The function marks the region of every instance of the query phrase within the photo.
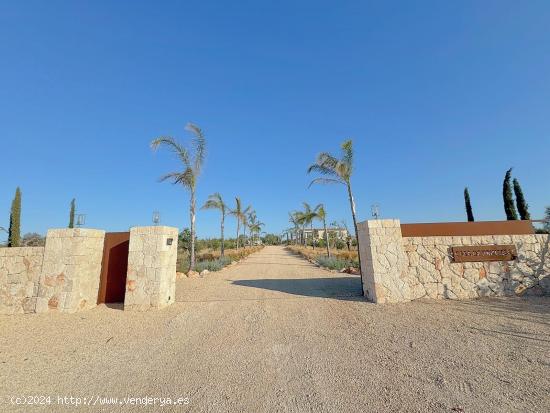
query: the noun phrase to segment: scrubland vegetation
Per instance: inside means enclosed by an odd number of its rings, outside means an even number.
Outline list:
[[[263,245],[243,247],[237,249],[232,247],[236,244],[235,240],[225,240],[225,248],[223,257],[219,248],[220,242],[219,238],[211,240],[196,240],[196,262],[194,270],[200,273],[202,270],[215,271],[219,271],[224,267],[262,249]],[[189,250],[185,248],[185,243],[178,245],[177,271],[187,273],[189,270]]]
[[[322,248],[315,249],[315,250],[299,245],[288,245],[287,249],[302,256],[307,259],[315,262],[321,266],[330,269],[339,271],[350,267],[359,268],[358,255],[356,250],[349,251],[344,249],[340,250],[336,249],[331,251],[331,257],[327,256]]]

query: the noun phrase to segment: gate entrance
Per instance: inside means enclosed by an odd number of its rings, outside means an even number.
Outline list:
[[[105,234],[102,266],[98,296],[98,304],[103,303],[123,303],[125,296],[128,261],[129,242],[130,232],[111,232]]]

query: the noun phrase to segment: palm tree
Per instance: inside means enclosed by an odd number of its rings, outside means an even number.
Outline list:
[[[315,240],[313,228],[313,221],[317,216],[316,211],[312,209],[308,203],[305,202],[303,203],[304,209],[303,211],[298,211],[297,219],[299,223],[303,225],[304,229],[308,225],[310,225],[312,236],[312,245],[315,250]],[[305,243],[305,238],[304,241]]]
[[[265,224],[258,220],[255,211],[253,211],[248,214],[248,223],[252,238],[252,241],[254,241],[254,234],[256,234],[256,241],[258,240],[261,229]]]
[[[226,213],[226,209],[227,207],[224,202],[222,197],[219,193],[215,193],[210,195],[208,199],[205,203],[200,209],[216,209],[220,210],[221,214],[221,257],[224,257],[224,224]]]
[[[289,213],[289,221],[293,226],[293,228],[288,230],[294,233],[294,243],[297,244],[298,242],[298,236],[300,225],[297,218],[295,214],[295,213],[290,212],[292,213]]]
[[[197,181],[201,171],[206,155],[206,142],[202,130],[196,125],[192,123],[187,123],[185,129],[193,134],[191,141],[191,148],[186,148],[176,141],[173,137],[163,136],[153,140],[151,143],[151,149],[156,150],[161,146],[166,146],[176,155],[183,165],[183,171],[172,172],[164,175],[160,178],[160,181],[170,180],[175,184],[180,184],[190,192],[190,219],[191,223],[190,228],[191,234],[190,257],[190,270],[193,270],[195,265],[195,246],[196,230],[195,226],[196,214],[196,201],[195,197]]]
[[[229,213],[236,218],[237,222],[236,247],[237,251],[239,248],[239,241],[240,225],[240,221],[242,214],[242,208],[241,201],[239,197],[235,197],[236,205],[234,209],[231,209]]]
[[[305,231],[306,220],[304,216],[303,211],[295,211],[291,213],[291,214],[296,223],[300,230],[299,229],[300,241],[299,239],[300,244],[304,245],[305,243],[305,235],[304,231]]]
[[[315,209],[316,213],[316,217],[321,220],[323,224],[324,235],[326,246],[328,259],[329,258],[331,257],[329,242],[329,239],[327,230],[326,219],[326,212],[323,204],[318,204]]]
[[[250,209],[250,205],[247,209],[244,210],[242,215],[241,220],[243,228],[243,245],[246,249],[247,241],[246,230],[248,226],[248,213]]]
[[[257,221],[256,212],[253,210],[248,213],[247,218],[247,224],[249,228],[250,232],[251,244],[251,246],[254,241],[254,237],[256,228],[256,223]]]
[[[230,214],[236,218],[237,222],[237,233],[236,248],[239,249],[239,239],[240,229],[241,223],[246,226],[246,218],[252,207],[250,206],[243,210],[242,205],[241,199],[239,197],[235,197],[236,205],[234,209],[230,210]]]
[[[352,140],[346,140],[341,144],[342,156],[340,160],[327,152],[323,152],[318,155],[314,164],[310,165],[307,171],[307,173],[316,172],[324,176],[316,178],[311,181],[310,186],[315,183],[330,184],[335,183],[345,185],[346,187],[352,215],[356,240],[357,244],[357,248],[359,251],[359,240],[357,228],[356,209],[351,184],[351,178],[353,171],[353,145]],[[360,257],[358,257],[360,265]]]
[[[256,243],[260,242],[260,234],[262,230],[262,229],[265,225],[263,222],[259,221],[258,220],[255,224],[256,239]],[[262,234],[267,234],[264,232],[262,232]]]

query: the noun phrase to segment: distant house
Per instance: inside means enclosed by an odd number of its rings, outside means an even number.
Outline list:
[[[325,237],[325,233],[323,228],[312,228],[303,230],[303,236],[307,241],[313,238],[316,240],[323,240]],[[346,240],[349,234],[347,228],[340,228],[329,227],[327,230],[329,239]]]

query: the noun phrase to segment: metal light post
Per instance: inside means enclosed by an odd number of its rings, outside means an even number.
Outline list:
[[[371,213],[373,218],[377,220],[380,218],[380,214],[379,210],[380,208],[379,204],[375,204],[371,205]]]
[[[77,214],[76,225],[77,227],[81,227],[85,225],[86,218],[86,214]]]
[[[152,215],[152,221],[154,225],[159,225],[161,219],[159,211],[154,211]]]

